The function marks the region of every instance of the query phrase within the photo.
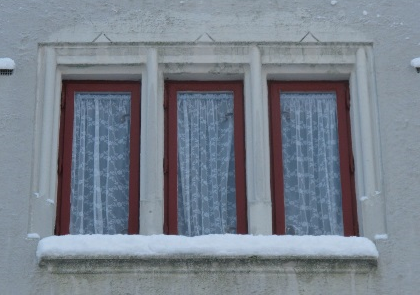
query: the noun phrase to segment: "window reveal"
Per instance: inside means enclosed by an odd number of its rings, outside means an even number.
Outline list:
[[[166,199],[167,216],[166,221],[168,233],[192,236],[207,234],[236,233],[246,233],[246,221],[244,173],[243,119],[242,83],[185,83],[169,82],[167,86],[168,104],[167,132],[168,132],[167,148],[168,164]]]
[[[273,175],[272,179],[274,211],[274,231],[278,234],[315,235],[357,235],[354,199],[354,186],[351,149],[348,110],[349,106],[347,85],[343,83],[316,83],[292,82],[288,83],[272,82],[270,86]]]
[[[63,86],[63,103],[60,147],[59,184],[59,199],[56,227],[56,234],[115,234],[138,233],[139,161],[139,83],[125,82],[118,83],[106,82],[65,82]]]

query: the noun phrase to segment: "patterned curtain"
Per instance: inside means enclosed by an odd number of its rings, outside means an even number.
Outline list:
[[[178,233],[182,235],[191,236],[209,234],[236,233],[236,201],[234,142],[233,93],[211,92],[198,93],[192,92],[179,92],[177,98],[178,120],[177,124],[178,136]]]
[[[281,105],[282,153],[284,177],[284,187],[286,226],[286,234],[307,235],[343,235],[343,228],[342,205],[338,141],[336,97],[335,93],[281,93]]]
[[[96,93],[76,93],[75,98],[74,123],[73,132],[71,181],[71,201],[70,234],[122,234],[127,233],[128,223],[129,159],[130,119],[130,94]]]

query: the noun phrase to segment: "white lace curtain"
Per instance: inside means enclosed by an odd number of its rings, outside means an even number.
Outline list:
[[[130,117],[130,94],[97,93],[76,93],[75,99],[72,155],[71,182],[71,201],[70,234],[120,234],[127,233],[128,223],[129,159]]]
[[[282,152],[284,179],[284,187],[286,226],[286,234],[307,235],[343,235],[343,228],[342,205],[338,141],[336,97],[335,93],[281,93],[281,106]]]
[[[209,234],[236,233],[236,201],[234,142],[233,93],[208,93],[180,92],[177,97],[178,119],[177,125],[178,135],[178,234],[190,236]]]

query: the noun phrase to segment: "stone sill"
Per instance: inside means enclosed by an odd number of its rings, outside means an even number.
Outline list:
[[[377,259],[370,257],[356,257],[352,258],[346,257],[307,257],[303,256],[297,257],[263,256],[216,256],[182,255],[172,255],[168,256],[147,256],[141,257],[137,256],[131,257],[127,256],[121,257],[117,256],[89,257],[42,257],[39,263],[40,267],[52,273],[143,273],[202,273],[206,272],[221,273],[276,273],[280,274],[295,273],[367,273],[373,271],[377,266]]]
[[[264,236],[242,235],[209,235],[192,237],[163,235],[146,236],[136,235],[69,235],[65,236],[53,236],[42,239],[38,244],[37,255],[40,267],[52,273],[127,273],[131,272],[148,273],[195,273],[206,272],[229,273],[233,272],[272,273],[323,272],[338,273],[363,273],[370,272],[377,264],[378,253],[376,247],[370,240],[360,237],[320,236]]]

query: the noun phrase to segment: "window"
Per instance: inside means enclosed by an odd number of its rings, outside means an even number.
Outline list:
[[[55,234],[131,234],[138,233],[139,207],[139,173],[140,123],[139,119],[140,111],[140,84],[136,82],[96,82],[64,81],[62,93],[59,155],[57,213]]]
[[[357,214],[353,213],[353,218],[358,218],[360,235],[374,240],[375,235],[387,233],[386,224],[385,194],[383,190],[376,87],[372,45],[363,41],[339,42],[296,43],[283,40],[265,43],[224,41],[219,42],[199,43],[198,47],[189,42],[180,41],[175,44],[141,42],[91,43],[42,43],[39,48],[38,63],[40,67],[36,93],[37,101],[35,117],[30,209],[30,220],[27,231],[45,237],[60,231],[61,194],[58,190],[57,162],[59,151],[61,110],[60,106],[62,85],[56,81],[80,79],[142,81],[141,94],[141,148],[139,233],[145,235],[169,233],[168,224],[167,177],[162,168],[168,166],[164,153],[168,151],[165,142],[167,116],[164,111],[165,80],[180,79],[185,81],[202,78],[208,80],[243,80],[245,138],[246,158],[246,213],[236,214],[246,216],[245,232],[257,235],[285,232],[283,221],[283,230],[273,230],[273,215],[275,228],[282,228],[277,223],[284,217],[284,210],[272,209],[273,190],[270,186],[272,169],[270,142],[272,131],[269,127],[269,89],[266,81],[283,81],[288,79],[347,80],[351,91],[351,126],[354,157]],[[214,82],[184,84],[219,84]],[[277,193],[274,205],[279,206]],[[55,220],[59,225],[55,230]],[[282,212],[283,217],[275,216]],[[47,205],[55,202],[56,206]]]
[[[349,110],[350,100],[347,82],[269,82],[269,88],[270,92],[272,179],[274,230],[275,234],[308,235],[343,235],[348,236],[357,235],[357,224],[354,185],[354,169],[351,148]]]
[[[165,188],[165,228],[167,233],[193,236],[206,234],[247,233],[245,183],[244,120],[243,86],[242,82],[167,82],[165,95],[166,115]]]

